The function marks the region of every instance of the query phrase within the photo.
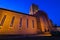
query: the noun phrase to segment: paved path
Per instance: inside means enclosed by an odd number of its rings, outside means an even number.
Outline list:
[[[3,39],[8,38],[26,38],[33,37],[31,38],[35,37],[46,36],[50,36],[52,35],[48,32],[44,33],[46,34],[41,34],[33,35],[21,36],[17,35],[19,36],[0,36],[0,38],[5,38]]]

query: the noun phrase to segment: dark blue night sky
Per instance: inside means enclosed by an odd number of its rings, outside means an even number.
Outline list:
[[[46,12],[48,16],[53,22],[53,23],[58,25],[59,27],[60,25],[60,0],[0,0],[0,8],[4,8],[17,11],[25,13],[29,13],[29,9],[32,3],[34,3],[38,5],[40,10],[42,10]]]

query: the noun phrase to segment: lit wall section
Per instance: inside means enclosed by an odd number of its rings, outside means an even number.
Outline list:
[[[4,10],[1,9],[0,12],[0,34],[36,34],[37,33],[37,29],[36,18],[35,17],[22,14],[19,14],[17,13]]]

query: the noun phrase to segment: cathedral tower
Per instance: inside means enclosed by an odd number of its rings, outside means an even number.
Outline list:
[[[37,13],[39,9],[37,5],[33,4],[32,4],[30,8],[30,15],[32,15],[36,14],[36,11]]]

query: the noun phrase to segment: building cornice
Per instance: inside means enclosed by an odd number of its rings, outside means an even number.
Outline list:
[[[32,15],[20,12],[12,10],[11,10],[4,8],[0,8],[2,10],[4,10],[16,13],[26,15],[30,16],[34,16],[34,17],[36,16]]]

